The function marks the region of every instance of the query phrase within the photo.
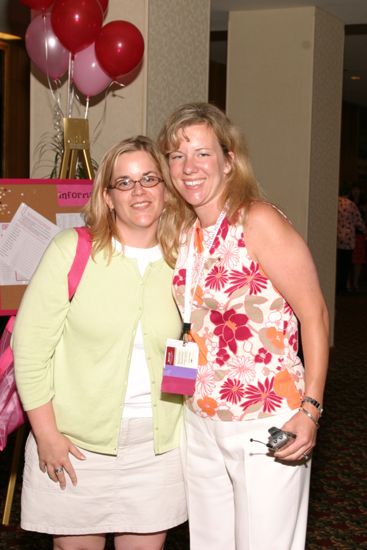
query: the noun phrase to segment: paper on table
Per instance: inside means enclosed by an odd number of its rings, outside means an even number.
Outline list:
[[[7,265],[27,278],[30,279],[51,239],[61,230],[58,227],[43,216],[22,202],[16,212],[0,242],[0,259]]]

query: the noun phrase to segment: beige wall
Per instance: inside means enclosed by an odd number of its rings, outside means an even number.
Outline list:
[[[203,101],[207,100],[209,53],[210,0],[119,0],[110,0],[108,14],[105,22],[118,19],[128,20],[139,28],[145,38],[145,48],[144,61],[138,77],[128,86],[109,93],[106,99],[90,107],[88,116],[91,142],[91,155],[98,162],[105,151],[120,139],[139,133],[146,133],[154,138],[168,113],[180,103],[194,99]],[[36,149],[40,142],[49,142],[50,136],[54,133],[52,112],[58,97],[53,97],[48,87],[32,74],[31,79],[31,118],[30,155],[31,177],[48,177],[53,164],[53,156],[50,152],[41,164],[37,163]],[[57,94],[62,108],[66,114],[66,101],[67,87],[66,83]],[[84,116],[84,108],[73,111],[73,117]]]
[[[231,12],[229,17],[227,85],[227,113],[243,130],[248,141],[256,175],[269,199],[277,204],[290,218],[298,230],[309,244],[317,266],[321,283],[333,321],[335,285],[335,257],[337,197],[339,162],[343,48],[344,32],[342,23],[325,13],[312,7],[301,8]]]
[[[210,0],[149,0],[149,38],[147,120],[147,133],[152,137],[156,136],[168,114],[181,104],[190,101],[207,101],[208,95],[209,52],[210,38]]]

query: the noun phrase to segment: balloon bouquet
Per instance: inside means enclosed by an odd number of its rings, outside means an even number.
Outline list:
[[[34,64],[47,78],[52,93],[67,72],[68,79],[67,117],[71,117],[75,87],[85,96],[86,102],[85,119],[87,116],[90,98],[99,94],[105,90],[114,82],[121,84],[130,81],[129,77],[138,67],[143,57],[144,49],[144,40],[138,28],[128,21],[116,20],[103,25],[108,6],[108,0],[19,0],[29,8],[39,11],[32,19],[26,31],[25,42],[27,53]]]

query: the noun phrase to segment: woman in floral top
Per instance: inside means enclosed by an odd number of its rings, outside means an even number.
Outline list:
[[[310,455],[315,445],[328,363],[328,316],[314,264],[306,244],[282,213],[263,200],[253,175],[246,150],[238,131],[221,111],[210,104],[196,103],[181,106],[170,116],[160,134],[159,143],[167,158],[173,185],[183,199],[182,212],[176,219],[182,228],[180,249],[173,282],[175,297],[190,333],[199,350],[199,362],[194,394],[186,398],[185,417],[187,439],[184,452],[188,493],[191,550],[302,550],[305,544],[310,472]],[[274,426],[293,434],[286,446],[270,453],[259,441],[267,441],[268,429]],[[301,327],[305,367],[298,356],[298,321]]]

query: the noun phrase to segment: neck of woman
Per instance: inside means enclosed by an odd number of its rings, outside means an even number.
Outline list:
[[[128,246],[136,248],[151,248],[158,244],[156,228],[152,231],[146,228],[142,228],[142,230],[124,231],[119,234],[119,239],[121,243]]]
[[[204,228],[209,227],[215,224],[222,210],[221,205],[217,203],[213,204],[204,205],[201,207],[194,208],[196,214],[200,222],[201,227]]]

